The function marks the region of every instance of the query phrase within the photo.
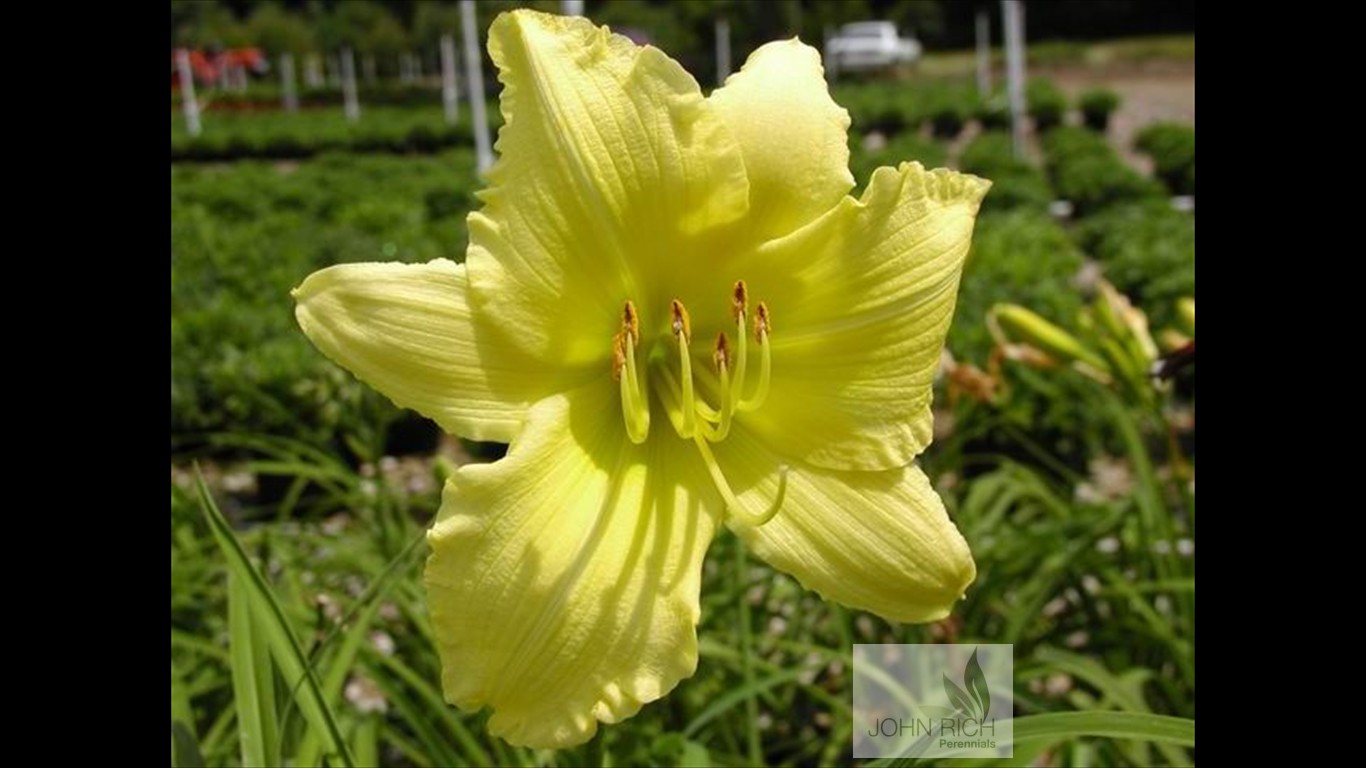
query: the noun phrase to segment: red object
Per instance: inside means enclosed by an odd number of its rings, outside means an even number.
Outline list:
[[[240,67],[250,72],[264,74],[269,68],[266,56],[259,48],[239,48],[212,52],[195,49],[189,51],[190,65],[196,82],[210,84],[218,82],[224,69],[230,67]],[[176,58],[181,49],[172,50],[171,65],[171,81],[173,87],[179,87],[179,78]]]

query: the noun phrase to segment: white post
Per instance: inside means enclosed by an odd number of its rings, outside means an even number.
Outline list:
[[[584,0],[562,0],[561,4],[562,14],[568,16],[584,16]]]
[[[297,111],[299,105],[295,82],[294,60],[292,53],[282,53],[280,59],[280,71],[282,91],[282,106],[285,111],[290,112]]]
[[[977,72],[977,85],[979,96],[984,99],[990,97],[991,87],[990,32],[989,15],[985,9],[979,9],[976,14]]]
[[[377,76],[376,62],[373,55],[367,54],[362,59],[362,69],[364,78],[368,85],[372,85],[376,82]]]
[[[718,17],[715,21],[715,35],[717,83],[722,85],[731,72],[731,39],[728,19]]]
[[[456,73],[456,53],[454,39],[451,34],[442,34],[440,42],[442,73],[442,93],[445,116],[447,123],[453,125],[458,122],[459,114],[459,106]]]
[[[1014,152],[1017,157],[1022,157],[1024,153],[1024,121],[1026,114],[1024,87],[1025,73],[1024,48],[1023,11],[1021,0],[1002,0],[1003,23],[1007,63],[1007,84],[1011,114],[1012,132]]]
[[[343,48],[340,59],[342,80],[342,87],[344,99],[344,110],[347,121],[356,122],[360,116],[360,107],[358,101],[354,56],[351,48]]]
[[[202,129],[200,119],[200,113],[195,91],[193,74],[190,62],[188,50],[182,48],[176,53],[178,75],[181,87],[182,106],[187,132],[192,137],[200,135]]]
[[[316,54],[310,54],[305,61],[305,65],[304,78],[306,86],[312,89],[322,88],[324,82],[320,57]]]
[[[478,171],[482,173],[494,163],[486,113],[485,97],[482,79],[482,61],[474,0],[461,0],[460,9],[469,96],[471,101],[473,129],[475,139]]]

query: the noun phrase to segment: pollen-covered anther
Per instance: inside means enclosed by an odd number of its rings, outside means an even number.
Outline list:
[[[691,335],[691,328],[690,319],[687,311],[683,304],[677,298],[671,301],[671,312],[672,318],[671,327],[672,333],[676,336],[681,336],[684,342],[690,341]]]
[[[741,320],[748,310],[748,295],[746,283],[742,280],[738,280],[734,285],[732,299],[732,310],[733,316],[737,321]]]
[[[721,331],[718,335],[715,348],[713,355],[713,361],[719,374],[730,368],[730,362],[731,358],[728,339],[725,333]]]
[[[613,363],[612,372],[613,380],[620,381],[626,362],[626,354],[624,336],[623,332],[618,332],[613,339]]]
[[[765,342],[767,334],[771,333],[771,318],[769,310],[765,302],[760,301],[758,305],[753,324],[755,338],[761,343]]]
[[[638,313],[632,301],[628,300],[624,303],[622,317],[622,332],[628,334],[633,347],[638,345],[640,341],[640,335]]]

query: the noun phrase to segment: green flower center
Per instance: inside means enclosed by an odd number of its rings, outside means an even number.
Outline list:
[[[649,386],[657,396],[678,436],[695,444],[712,480],[731,513],[753,525],[763,525],[777,513],[785,495],[789,471],[786,465],[780,467],[779,489],[769,509],[756,513],[746,509],[737,499],[709,446],[727,439],[736,413],[758,410],[767,398],[771,379],[771,319],[767,304],[759,301],[752,320],[752,332],[760,354],[759,372],[753,391],[747,394],[750,319],[747,287],[743,280],[735,282],[732,293],[732,315],[737,329],[734,349],[724,330],[718,334],[712,357],[714,371],[695,371],[690,351],[691,323],[686,307],[677,299],[671,302],[670,327],[665,341],[648,351],[645,365],[637,364],[637,349],[642,338],[636,305],[628,299],[623,306],[621,329],[613,339],[613,376],[620,382],[622,414],[628,438],[637,445],[648,439],[651,422]],[[698,378],[719,402],[714,407],[698,390]]]

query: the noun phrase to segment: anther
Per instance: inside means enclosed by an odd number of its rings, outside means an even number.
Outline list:
[[[625,344],[622,333],[618,332],[613,339],[613,364],[612,375],[614,381],[620,381],[626,362],[626,357]]]
[[[727,336],[724,332],[719,332],[713,356],[713,361],[719,374],[724,373],[730,366],[730,355]]]
[[[639,321],[636,309],[631,301],[624,302],[622,321],[622,331],[629,334],[631,343],[633,347],[638,345],[640,340]]]
[[[683,337],[684,342],[690,340],[691,336],[691,329],[690,320],[686,309],[678,299],[674,299],[671,304],[672,316],[672,331],[674,335]]]
[[[732,302],[732,308],[733,316],[737,321],[742,319],[747,310],[748,303],[747,286],[743,280],[739,280],[734,284]]]
[[[764,337],[771,332],[771,321],[769,311],[766,303],[762,301],[758,304],[753,326],[755,338],[762,343],[765,341]]]

